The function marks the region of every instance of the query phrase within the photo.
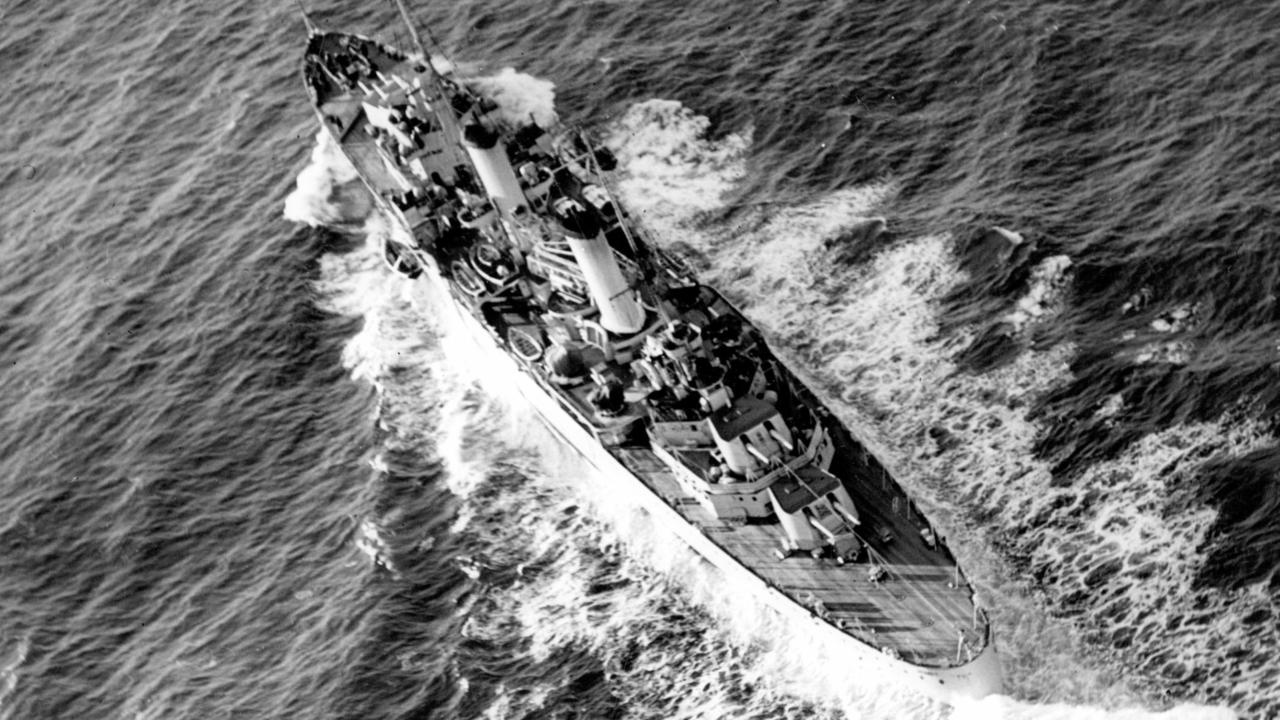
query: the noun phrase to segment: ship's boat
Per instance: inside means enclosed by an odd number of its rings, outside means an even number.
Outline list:
[[[302,73],[319,121],[353,163],[379,208],[403,230],[388,239],[387,261],[417,282],[442,284],[446,303],[477,343],[508,367],[523,396],[555,432],[621,493],[716,566],[736,589],[847,646],[857,661],[892,672],[943,701],[1000,691],[1001,673],[988,620],[944,540],[880,463],[768,348],[759,330],[727,300],[650,240],[609,190],[608,175],[616,160],[583,132],[503,119],[495,102],[450,73],[436,71],[410,23],[417,52],[411,55],[364,36],[310,29]]]
[[[405,246],[397,242],[385,242],[382,249],[384,261],[390,269],[412,280],[420,277],[425,268],[425,263],[420,256]]]

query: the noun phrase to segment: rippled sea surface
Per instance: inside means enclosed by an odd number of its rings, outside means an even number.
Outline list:
[[[294,3],[40,3],[17,0],[0,9],[0,60],[9,79],[0,159],[0,719],[57,718],[1212,718],[1280,716],[1280,519],[1280,250],[1276,188],[1280,158],[1280,6],[1265,2],[737,2],[465,0],[414,5],[441,52],[511,111],[590,125],[620,154],[619,194],[655,235],[745,308],[784,356],[874,448],[947,534],[993,615],[1010,694],[948,710],[903,694],[865,671],[817,662],[801,631],[724,592],[723,580],[629,509],[594,491],[593,478],[437,320],[430,291],[389,275],[370,250],[385,229],[332,147],[319,140],[298,73],[305,32]],[[393,7],[383,0],[363,4],[307,3],[316,23],[408,44]],[[868,218],[884,218],[887,235],[863,233]]]

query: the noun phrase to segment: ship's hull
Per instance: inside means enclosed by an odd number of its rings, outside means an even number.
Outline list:
[[[646,511],[660,531],[677,537],[721,572],[732,589],[745,590],[795,627],[809,629],[812,639],[865,667],[871,674],[908,685],[931,698],[950,704],[961,698],[978,698],[1001,690],[1002,674],[994,642],[988,641],[980,653],[966,664],[940,668],[915,665],[884,653],[843,631],[760,577],[693,524],[638,477],[619,457],[603,446],[568,413],[539,383],[502,349],[483,325],[449,291],[444,280],[433,269],[416,282],[434,286],[430,293],[419,293],[420,299],[438,313],[440,304],[447,305],[458,334],[462,334],[475,352],[490,360],[485,369],[501,373],[534,411],[556,436],[594,469],[603,482],[609,483],[607,491]]]
[[[1000,691],[1002,679],[998,657],[984,619],[981,649],[962,663],[958,654],[972,652],[961,632],[955,664],[943,660],[936,665],[918,664],[884,652],[820,615],[795,595],[761,577],[746,558],[739,557],[683,512],[678,498],[666,497],[656,488],[672,486],[670,471],[656,453],[648,449],[607,447],[582,425],[541,378],[510,354],[489,328],[441,276],[433,254],[399,244],[397,259],[411,254],[415,271],[420,263],[423,272],[413,282],[432,313],[449,318],[458,336],[484,358],[486,369],[505,378],[564,444],[595,469],[607,492],[646,512],[660,531],[677,537],[722,573],[729,588],[773,610],[802,636],[850,662],[849,677],[884,678],[899,681],[943,702],[951,703],[960,698],[974,698]],[[402,214],[389,205],[380,184],[360,173],[379,210],[409,237],[413,235]],[[317,118],[358,169],[362,165],[343,143],[341,133],[316,105]],[[974,609],[974,627],[980,614]],[[399,262],[391,267],[403,272]]]

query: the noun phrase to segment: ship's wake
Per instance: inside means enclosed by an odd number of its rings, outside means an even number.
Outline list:
[[[1199,464],[1213,455],[1244,453],[1264,443],[1262,430],[1245,421],[1183,426],[1148,438],[1123,457],[1091,469],[1070,487],[1055,487],[1047,464],[1033,455],[1037,428],[1027,415],[1032,399],[1069,377],[1070,346],[1024,351],[1009,365],[979,375],[961,371],[958,356],[974,341],[975,329],[940,333],[939,301],[963,279],[950,236],[896,238],[880,231],[895,188],[874,186],[839,191],[804,205],[711,214],[724,189],[745,173],[744,137],[731,135],[715,144],[702,137],[706,125],[676,103],[653,101],[635,106],[618,124],[612,145],[623,164],[622,198],[658,236],[702,268],[704,278],[729,294],[768,333],[781,356],[802,372],[858,435],[865,437],[943,529],[992,612],[1011,692],[1017,697],[1050,702],[1120,705],[1138,703],[1144,689],[1127,684],[1122,660],[1097,650],[1113,639],[1170,681],[1212,682],[1192,668],[1209,668],[1260,693],[1268,677],[1261,656],[1244,670],[1215,647],[1251,648],[1246,639],[1257,629],[1239,624],[1265,602],[1264,596],[1210,599],[1190,586],[1213,514],[1178,487]],[[1004,321],[1019,336],[1052,319],[1071,265],[1065,257],[1050,257],[1033,270],[1027,294]],[[1013,717],[1038,712],[1004,704]],[[1189,622],[1199,629],[1180,633],[1168,631]],[[1090,617],[1088,633],[1072,619]],[[633,146],[623,141],[639,135],[648,141]],[[1182,714],[1221,712],[1184,708]]]
[[[327,132],[320,130],[308,164],[298,175],[295,188],[285,200],[283,214],[286,219],[314,227],[326,226],[349,229],[356,227],[370,214],[372,203],[365,188],[360,184],[356,170]]]
[[[446,314],[431,312],[445,301],[421,283],[409,305],[370,305],[375,340],[352,339],[352,372],[377,382],[384,425],[395,429],[419,421],[429,413],[409,404],[392,411],[405,389],[430,409],[430,445],[443,463],[445,484],[462,502],[450,528],[465,549],[455,561],[476,586],[463,633],[467,641],[459,659],[470,700],[497,716],[522,715],[566,702],[565,691],[586,692],[596,710],[624,708],[665,717],[754,717],[762,707],[778,707],[816,717],[848,715],[885,718],[902,716],[935,717],[942,710],[924,698],[915,700],[871,669],[851,683],[842,648],[827,647],[807,628],[789,627],[669,535],[653,527],[647,515],[610,493],[610,483],[550,433],[527,405],[517,401],[508,370],[474,345]],[[406,387],[387,379],[385,355],[371,348],[404,348],[396,329],[420,324],[426,316],[433,342],[417,352],[429,368],[429,387]],[[532,665],[500,682],[485,682],[483,673],[466,671],[486,666],[495,656],[524,658]]]
[[[906,700],[895,685],[865,673],[851,683],[840,648],[826,648],[804,628],[789,628],[676,540],[653,527],[644,512],[615,498],[597,472],[552,436],[529,407],[513,400],[508,371],[466,338],[432,285],[401,280],[382,266],[375,251],[388,227],[371,219],[369,240],[353,252],[323,257],[318,298],[326,310],[364,317],[363,328],[349,340],[342,359],[355,379],[374,386],[380,445],[373,453],[369,511],[352,534],[352,544],[371,558],[371,572],[388,572],[403,581],[418,554],[453,548],[451,561],[468,581],[459,591],[462,628],[451,666],[459,685],[451,702],[461,716],[523,715],[571,703],[591,716],[627,711],[650,717],[757,717],[763,707],[816,717],[902,717],[934,717],[942,710],[925,699]],[[404,528],[406,510],[382,502],[393,480],[438,462],[438,474],[427,472],[426,484],[440,482],[459,503],[447,523],[449,539]],[[495,679],[488,669],[500,657],[512,670]]]
[[[889,185],[838,192],[804,206],[719,214],[721,195],[743,175],[749,132],[707,141],[707,123],[674,102],[654,101],[636,106],[614,127],[613,139],[644,137],[646,142],[615,146],[623,165],[622,198],[665,243],[679,249],[766,330],[779,351],[879,453],[942,528],[992,611],[1012,694],[1043,705],[993,698],[956,709],[962,717],[1151,717],[1144,710],[1108,711],[1081,705],[1134,706],[1138,696],[1081,638],[1063,610],[1091,611],[1124,596],[1131,603],[1106,622],[1147,632],[1175,618],[1178,609],[1155,596],[1184,597],[1209,515],[1195,505],[1168,500],[1165,464],[1179,460],[1189,467],[1213,452],[1252,448],[1254,431],[1225,425],[1194,427],[1159,436],[1070,489],[1050,487],[1048,469],[1031,454],[1036,428],[1026,416],[1029,399],[1065,378],[1071,347],[1021,353],[1013,363],[986,374],[962,374],[953,360],[971,337],[937,332],[937,300],[962,278],[947,236],[895,239],[876,230],[895,189]],[[375,385],[381,442],[373,462],[383,476],[394,466],[428,467],[454,498],[444,533],[408,545],[420,552],[448,550],[466,582],[457,590],[461,636],[445,654],[455,691],[448,704],[463,717],[523,715],[570,705],[589,715],[757,717],[768,715],[931,717],[944,712],[928,701],[907,701],[893,684],[870,677],[812,641],[805,628],[786,627],[680,544],[652,527],[644,514],[613,499],[586,464],[551,436],[505,384],[505,373],[457,330],[428,284],[394,278],[377,260],[378,234],[391,231],[376,215],[363,223],[371,241],[356,252],[324,258],[321,296],[333,310],[366,318],[343,358],[354,376]],[[1050,320],[1067,265],[1058,259],[1040,268],[1020,327]],[[393,513],[384,508],[365,519],[352,541],[394,571],[396,545],[382,531]],[[297,220],[329,218],[331,188],[322,205],[294,202]],[[1226,711],[1184,706],[1169,717],[1228,717]],[[1010,557],[1055,571],[1032,581]],[[1127,568],[1138,562],[1153,564],[1145,583],[1134,582]],[[1063,523],[1053,509],[1079,505],[1078,522]],[[1089,582],[1097,591],[1067,603],[1066,593]],[[1242,611],[1233,604],[1219,604],[1223,626]]]

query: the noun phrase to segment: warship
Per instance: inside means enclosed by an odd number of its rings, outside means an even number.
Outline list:
[[[436,284],[437,313],[456,313],[465,335],[510,376],[522,396],[560,439],[597,470],[607,492],[637,506],[722,572],[727,592],[744,593],[788,620],[808,625],[822,641],[848,650],[850,680],[867,671],[899,679],[944,703],[1001,691],[1002,677],[989,620],[943,538],[876,458],[768,348],[761,332],[716,290],[700,282],[679,258],[656,244],[609,191],[616,158],[580,130],[505,118],[495,102],[450,70],[436,68],[407,9],[397,2],[414,47],[409,53],[359,34],[322,31],[304,14],[309,35],[301,74],[320,124],[351,162],[378,207],[397,228],[383,242],[387,264],[414,282]]]

